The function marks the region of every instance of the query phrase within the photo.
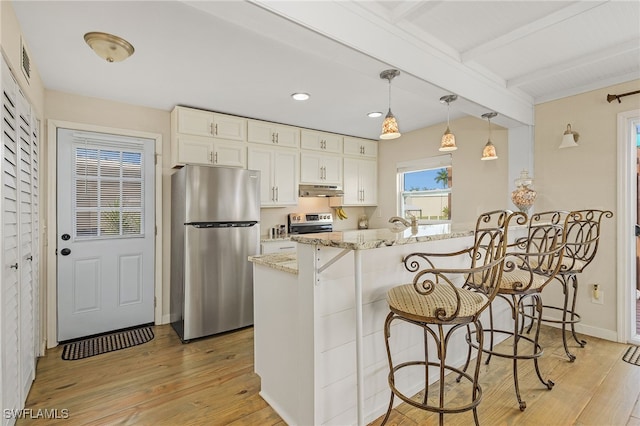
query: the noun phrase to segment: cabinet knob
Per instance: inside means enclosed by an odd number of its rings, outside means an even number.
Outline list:
[[[16,269],[17,271],[18,267],[18,263],[14,263],[16,264],[10,265],[11,270],[12,269]]]

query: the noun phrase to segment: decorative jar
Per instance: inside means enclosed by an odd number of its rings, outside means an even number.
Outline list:
[[[512,192],[511,197],[513,204],[522,212],[527,213],[534,203],[537,194],[535,190],[530,187],[533,183],[533,179],[528,174],[528,170],[523,170],[519,178],[514,181],[516,185],[516,189]]]

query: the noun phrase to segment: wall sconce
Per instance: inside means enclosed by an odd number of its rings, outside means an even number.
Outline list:
[[[563,135],[562,141],[559,147],[560,148],[578,147],[577,141],[579,138],[579,134],[571,129],[571,125],[569,123],[566,130]]]

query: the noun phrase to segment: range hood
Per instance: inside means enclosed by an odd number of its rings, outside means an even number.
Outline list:
[[[340,197],[344,195],[344,193],[341,187],[337,185],[299,185],[299,197]]]

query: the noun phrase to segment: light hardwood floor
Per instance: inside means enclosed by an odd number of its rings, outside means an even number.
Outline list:
[[[151,342],[132,348],[77,361],[61,361],[61,347],[50,350],[39,360],[36,379],[25,406],[35,412],[39,409],[68,409],[69,418],[63,420],[19,419],[17,425],[115,425],[284,425],[283,420],[259,397],[260,379],[253,371],[253,329],[249,328],[183,345],[170,326],[155,326],[156,337]],[[542,386],[535,375],[531,362],[521,362],[521,390],[528,407],[524,412],[519,412],[513,390],[511,363],[507,359],[493,358],[489,366],[483,367],[480,380],[485,394],[478,410],[481,425],[640,425],[640,368],[622,361],[622,355],[628,346],[589,337],[585,349],[573,349],[579,358],[573,363],[568,362],[561,347],[559,331],[545,326],[540,340],[546,349],[541,361],[542,373],[556,382],[555,388],[548,390]],[[418,425],[437,424],[437,417],[403,404],[393,411],[389,425]],[[446,425],[468,425],[474,422],[470,412],[445,416]],[[380,424],[381,417],[372,424]]]

